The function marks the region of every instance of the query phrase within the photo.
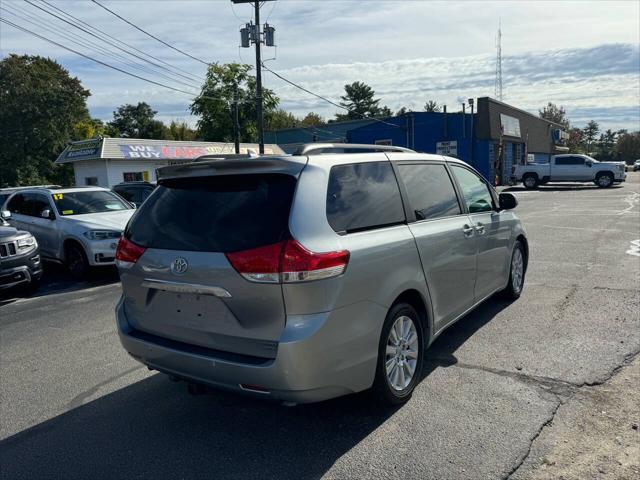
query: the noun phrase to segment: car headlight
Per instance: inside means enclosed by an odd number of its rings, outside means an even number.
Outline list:
[[[116,239],[120,238],[123,232],[108,230],[91,230],[84,233],[85,237],[91,240],[97,240]]]
[[[29,235],[29,236],[17,239],[17,246],[19,250],[23,251],[32,249],[37,247],[37,242],[35,238],[31,235]]]

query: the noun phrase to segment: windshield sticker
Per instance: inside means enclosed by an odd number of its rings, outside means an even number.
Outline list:
[[[62,200],[64,197],[62,193],[56,193],[58,194],[53,194],[53,198],[55,201]]]
[[[64,215],[73,215],[74,210],[63,210],[62,213]]]

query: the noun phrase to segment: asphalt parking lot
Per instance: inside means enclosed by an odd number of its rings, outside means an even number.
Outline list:
[[[580,391],[605,383],[640,352],[640,247],[633,243],[640,240],[640,173],[629,173],[628,183],[604,190],[588,184],[546,186],[535,192],[512,188],[520,203],[517,210],[529,234],[531,258],[523,296],[512,304],[493,298],[444,333],[429,350],[427,372],[409,404],[395,409],[377,407],[363,393],[318,404],[290,407],[219,392],[194,397],[187,395],[185,386],[146,369],[127,356],[118,343],[112,312],[121,289],[113,272],[101,272],[88,282],[76,286],[58,270],[35,297],[6,293],[0,299],[0,419],[0,478],[17,478],[329,478],[333,479],[376,478],[465,479],[524,478],[540,467],[541,460],[533,455],[561,406],[573,403]]]

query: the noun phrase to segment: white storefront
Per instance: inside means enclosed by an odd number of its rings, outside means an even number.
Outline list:
[[[113,138],[105,137],[71,143],[60,155],[55,164],[73,163],[76,186],[95,185],[110,188],[119,183],[130,181],[156,181],[156,168],[182,161],[190,161],[204,155],[227,154],[235,154],[234,143],[156,140],[125,138]],[[258,152],[258,144],[241,144],[240,153]],[[265,154],[284,154],[283,150],[276,145],[265,145]]]

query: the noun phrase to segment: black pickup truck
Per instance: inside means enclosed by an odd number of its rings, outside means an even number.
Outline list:
[[[18,230],[8,224],[6,220],[10,219],[10,213],[3,210],[0,214],[0,290],[19,285],[29,286],[36,289],[42,276],[42,268],[37,241],[29,232]]]

